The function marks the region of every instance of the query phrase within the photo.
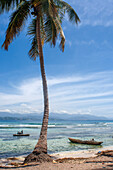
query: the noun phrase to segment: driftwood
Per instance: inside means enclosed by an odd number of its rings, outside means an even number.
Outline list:
[[[100,151],[96,154],[99,155],[111,157],[113,157],[113,150],[107,150],[103,151]]]

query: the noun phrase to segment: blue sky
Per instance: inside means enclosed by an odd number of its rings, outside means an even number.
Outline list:
[[[113,117],[113,37],[112,39],[113,31],[113,0],[70,0],[72,1],[66,0],[76,11],[80,17],[81,23],[77,26],[69,22],[66,15],[63,25],[63,29],[65,34],[66,40],[65,52],[63,53],[59,50],[58,45],[54,48],[51,48],[48,44],[44,46],[44,55],[46,71],[48,83],[50,103],[50,112],[77,114],[91,114],[101,116]],[[26,26],[21,33],[13,42],[10,46],[8,52],[0,48],[0,112],[6,111],[12,113],[38,113],[43,112],[43,99],[39,63],[38,58],[36,62],[30,60],[28,53],[30,46],[29,37],[26,36]],[[10,17],[6,14],[0,16],[0,44],[2,45],[9,18]]]

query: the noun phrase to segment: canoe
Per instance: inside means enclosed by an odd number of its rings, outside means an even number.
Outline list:
[[[30,134],[13,134],[13,136],[30,136]]]
[[[94,140],[85,140],[85,141],[77,139],[69,138],[68,139],[73,143],[83,144],[94,145],[100,145],[104,142],[98,142]]]

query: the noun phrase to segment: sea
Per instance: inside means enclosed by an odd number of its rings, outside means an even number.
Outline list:
[[[107,146],[113,146],[113,121],[103,120],[85,120],[79,121],[71,120],[51,120],[50,122],[49,120],[48,131],[48,153],[50,154],[59,152],[70,151],[77,151],[91,149],[96,149],[101,148]],[[0,120],[0,158],[12,157],[17,156],[26,155],[33,151],[34,148],[38,140],[38,139],[40,132],[41,126],[41,122],[36,120]],[[77,139],[88,140],[94,139],[97,141],[103,141],[103,142],[102,146],[86,145],[85,145],[70,143],[69,139],[67,138],[72,137]],[[30,136],[24,137],[17,137],[12,135],[22,130],[26,134],[30,133]]]

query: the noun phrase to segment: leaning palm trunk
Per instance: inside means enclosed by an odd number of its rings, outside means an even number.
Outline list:
[[[43,52],[41,39],[40,28],[40,18],[38,13],[36,23],[36,31],[37,39],[39,54],[40,64],[42,80],[43,87],[44,101],[44,114],[43,119],[42,126],[40,134],[40,136],[36,145],[33,152],[29,155],[26,158],[24,162],[25,163],[33,161],[50,161],[52,160],[48,154],[47,153],[47,132],[48,124],[49,114],[49,110],[48,93],[47,84],[45,72],[44,63]]]
[[[37,16],[36,27],[37,40],[39,53],[40,63],[41,73],[43,86],[44,102],[44,114],[42,126],[40,135],[37,145],[35,146],[35,150],[36,150],[47,153],[47,131],[48,125],[49,109],[48,94],[47,84],[44,65],[43,53],[41,40],[40,31],[40,18],[38,17]]]

